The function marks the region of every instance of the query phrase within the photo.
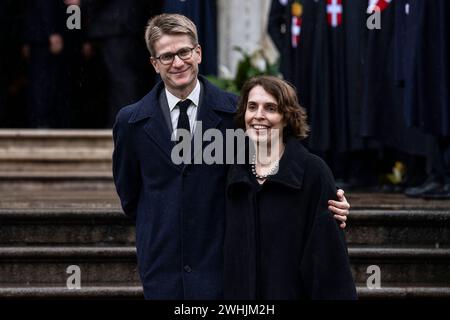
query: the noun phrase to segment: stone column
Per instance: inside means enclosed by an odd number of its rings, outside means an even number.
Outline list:
[[[219,50],[219,75],[222,77],[231,77],[235,75],[237,63],[243,57],[240,53],[233,50],[233,47],[238,46],[250,53],[258,49],[262,48],[269,59],[273,61],[277,58],[277,53],[267,33],[267,23],[271,0],[218,0],[218,28],[219,38],[218,42]]]

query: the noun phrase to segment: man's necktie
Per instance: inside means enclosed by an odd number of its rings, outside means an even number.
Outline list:
[[[188,108],[191,104],[192,103],[190,99],[187,99],[183,101],[180,100],[177,104],[177,107],[178,105],[180,111],[178,120],[177,129],[177,141],[181,140],[180,139],[179,129],[183,129],[189,131],[190,133],[190,125],[189,118],[187,114],[187,110]]]

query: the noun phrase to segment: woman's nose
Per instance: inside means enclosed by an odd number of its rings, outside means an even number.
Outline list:
[[[263,118],[264,116],[264,112],[262,107],[258,107],[256,111],[255,116],[257,118]]]

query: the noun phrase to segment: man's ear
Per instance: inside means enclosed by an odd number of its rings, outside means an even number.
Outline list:
[[[197,63],[200,64],[201,64],[202,58],[202,49],[200,45],[198,45],[196,49],[195,49],[198,56]]]
[[[150,57],[150,62],[154,68],[155,72],[159,74],[160,73],[158,63],[157,63],[158,61],[152,57]]]

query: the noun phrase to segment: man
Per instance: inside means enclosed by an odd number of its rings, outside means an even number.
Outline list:
[[[222,299],[222,276],[223,266],[222,249],[224,230],[225,183],[228,166],[216,164],[177,165],[171,159],[171,153],[175,143],[171,138],[175,132],[182,128],[201,135],[207,130],[214,128],[223,132],[232,128],[237,97],[215,87],[198,74],[198,67],[202,60],[202,50],[198,42],[196,27],[191,20],[179,14],[165,14],[154,17],[149,23],[145,37],[151,56],[150,60],[156,72],[160,74],[162,81],[155,86],[153,90],[140,101],[119,111],[113,130],[114,143],[113,166],[114,179],[124,212],[136,221],[136,242],[139,271],[146,299]],[[334,212],[341,214],[340,221],[345,222],[349,206],[341,190],[341,202],[334,202]]]

